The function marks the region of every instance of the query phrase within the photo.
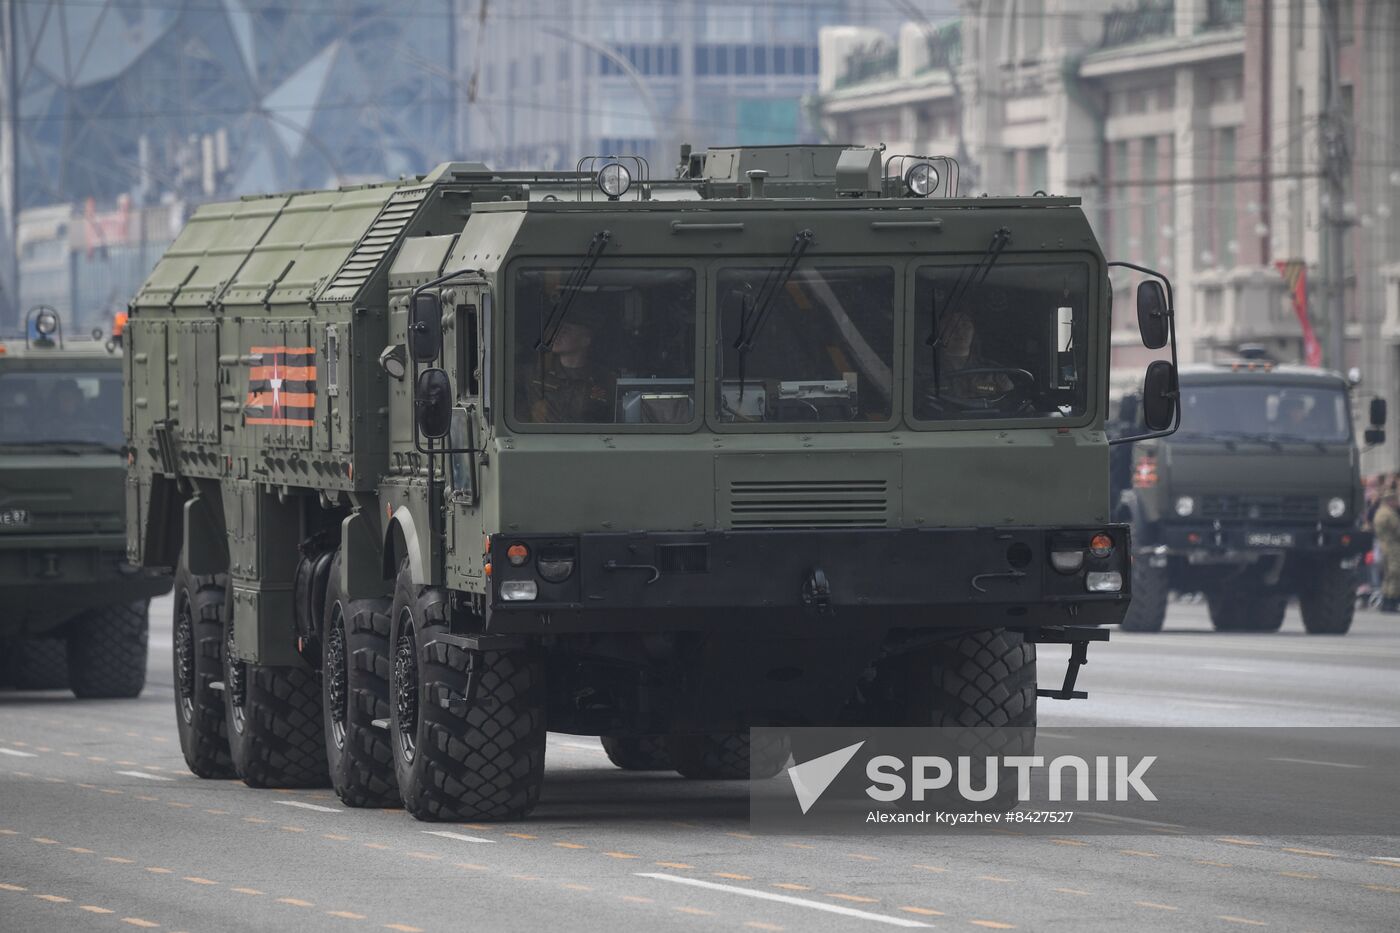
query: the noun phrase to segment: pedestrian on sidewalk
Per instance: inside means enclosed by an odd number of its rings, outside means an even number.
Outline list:
[[[1400,496],[1393,481],[1384,487],[1380,504],[1376,511],[1373,522],[1375,535],[1385,561],[1385,569],[1382,590],[1381,612],[1400,612]]]

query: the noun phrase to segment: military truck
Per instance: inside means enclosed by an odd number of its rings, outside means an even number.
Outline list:
[[[402,804],[420,820],[517,819],[535,806],[543,780],[546,730],[597,736],[620,768],[671,768],[690,778],[745,778],[782,760],[748,743],[753,724],[1035,724],[1038,642],[1072,643],[1074,661],[1053,696],[1070,697],[1086,645],[1121,620],[1129,599],[1127,526],[1110,521],[1105,417],[1109,328],[1106,263],[1075,198],[957,198],[951,160],[881,155],[883,147],[783,146],[683,151],[676,178],[652,179],[643,159],[587,157],[572,172],[508,173],[456,162],[399,182],[243,199],[199,208],[129,307],[130,558],[145,567],[176,567],[175,676],[181,747],[194,774],[235,774],[256,787],[330,783],[350,806]],[[1160,361],[1146,377],[1148,424],[1161,431],[1173,420],[1173,363]],[[1146,343],[1161,348],[1171,331],[1170,300],[1156,279],[1139,292]]]
[[[148,573],[126,562],[121,367],[117,343],[99,333],[80,339],[64,337],[60,315],[44,306],[27,314],[25,335],[0,341],[0,683],[22,688],[69,688],[79,697],[135,697],[142,691],[147,671],[148,600],[171,590],[169,578]]]
[[[1185,367],[1180,371],[1181,427],[1171,438],[1150,439],[1116,451],[1113,484],[1119,520],[1131,523],[1135,552],[1132,606],[1122,628],[1134,631],[1159,631],[1164,623],[1169,591],[1205,593],[1215,630],[1273,632],[1281,627],[1290,597],[1297,597],[1305,630],[1314,634],[1345,634],[1352,623],[1361,560],[1371,546],[1371,534],[1361,529],[1366,511],[1348,380],[1336,372],[1272,362],[1246,347],[1246,358]],[[1385,402],[1374,400],[1364,441],[1372,445],[1384,440]],[[1137,418],[1137,397],[1125,396],[1120,419],[1129,424]]]

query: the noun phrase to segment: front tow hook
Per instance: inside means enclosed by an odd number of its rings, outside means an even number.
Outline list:
[[[981,573],[976,575],[971,578],[971,585],[973,589],[980,593],[985,593],[989,591],[981,585],[981,581],[995,579],[1007,579],[1015,581],[1027,576],[1026,571],[1016,570],[1002,572],[995,572]]]

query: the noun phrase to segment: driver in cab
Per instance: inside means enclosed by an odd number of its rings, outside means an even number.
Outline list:
[[[1002,398],[1013,389],[1013,382],[1005,373],[993,371],[1003,367],[982,357],[976,350],[976,328],[971,316],[959,310],[943,322],[935,348],[939,361],[937,383],[938,394],[966,401],[983,401],[989,404]]]
[[[580,308],[560,326],[548,351],[534,355],[537,362],[530,368],[525,391],[529,421],[537,423],[607,423],[613,421],[613,397],[617,377],[592,359],[591,352],[598,320]]]

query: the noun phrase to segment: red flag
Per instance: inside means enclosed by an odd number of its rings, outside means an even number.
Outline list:
[[[1301,260],[1276,261],[1276,266],[1291,290],[1293,308],[1299,320],[1303,338],[1305,363],[1309,366],[1320,367],[1322,362],[1322,350],[1312,327],[1308,311],[1306,275],[1306,264]]]

